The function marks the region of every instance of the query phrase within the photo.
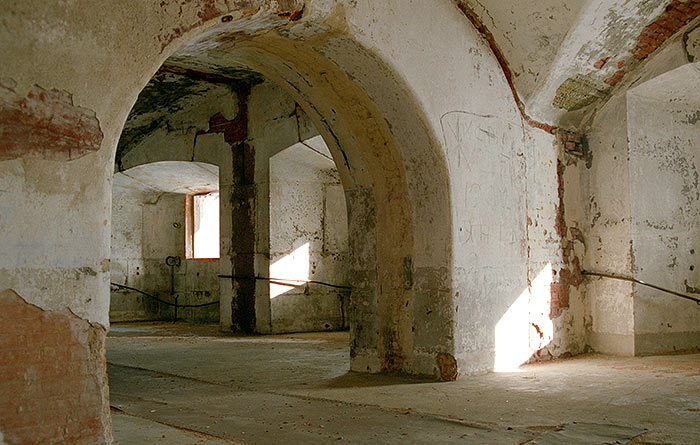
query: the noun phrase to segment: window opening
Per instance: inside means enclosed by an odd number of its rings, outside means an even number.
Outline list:
[[[220,237],[219,214],[219,192],[211,192],[211,193],[196,195],[187,195],[185,204],[186,220],[186,257],[189,259],[216,258],[220,258]]]

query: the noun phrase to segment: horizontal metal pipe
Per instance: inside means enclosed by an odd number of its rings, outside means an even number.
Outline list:
[[[700,305],[700,299],[678,292],[668,289],[636,279],[632,277],[608,273],[595,272],[583,270],[581,275],[596,276],[606,278],[614,279],[636,283],[642,285],[658,290],[680,297],[686,299],[693,301]]]
[[[181,308],[194,308],[208,306],[212,305],[219,304],[219,301],[215,301],[207,303],[192,305],[180,305],[176,303],[171,303],[154,296],[136,288],[112,282],[110,284],[120,289],[125,289],[130,290],[136,292],[153,299],[163,304],[170,306]]]
[[[252,280],[259,280],[268,281],[274,284],[290,286],[294,286],[289,282],[294,282],[304,284],[308,283],[311,284],[316,284],[330,287],[340,289],[345,289],[350,290],[351,286],[347,286],[332,284],[320,281],[310,280],[288,279],[277,278],[263,277],[243,276],[229,275],[218,275],[219,278],[243,279]]]

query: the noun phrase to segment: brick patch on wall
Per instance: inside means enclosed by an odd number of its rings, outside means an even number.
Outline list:
[[[111,424],[109,416],[108,389],[105,362],[105,329],[71,314],[47,311],[26,302],[12,290],[0,291],[0,404],[3,408],[0,418],[0,429],[7,444],[52,443],[91,444],[111,443]]]
[[[662,46],[665,41],[693,20],[700,15],[700,0],[672,0],[661,14],[651,23],[644,28],[638,36],[634,47],[631,51],[633,57],[638,61],[644,60],[655,51]],[[623,60],[618,63],[618,70],[609,78],[604,81],[609,85],[614,86],[620,82],[627,72],[635,68],[635,64],[626,65]]]
[[[638,37],[635,47],[632,51],[634,57],[640,60],[644,59],[657,49],[670,37],[695,18],[700,14],[700,0],[673,0],[666,8],[664,12],[653,22],[644,28]]]

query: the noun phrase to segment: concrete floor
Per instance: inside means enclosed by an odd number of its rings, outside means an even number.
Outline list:
[[[665,443],[700,444],[700,354],[636,358],[587,355],[561,361],[523,366],[519,372],[466,377],[455,382],[439,383],[416,379],[348,373],[348,336],[346,332],[246,337],[225,336],[214,326],[162,323],[112,324],[107,353],[115,440],[120,444],[165,443],[169,444],[280,443],[494,443],[504,444],[617,443],[648,444]]]

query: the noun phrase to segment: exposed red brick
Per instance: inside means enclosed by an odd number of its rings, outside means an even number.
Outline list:
[[[556,211],[555,230],[558,235],[563,238],[567,236],[567,228],[565,220],[564,191],[563,178],[565,166],[563,162],[559,159],[557,160],[558,202],[556,206]]]
[[[230,144],[235,144],[245,141],[247,137],[248,125],[247,101],[250,94],[250,86],[243,83],[239,85],[237,92],[239,101],[239,109],[237,115],[231,120],[226,119],[221,113],[217,113],[210,117],[209,124],[209,129],[206,131],[199,131],[197,135],[205,134],[222,133],[226,142]]]
[[[0,159],[37,158],[65,161],[76,159],[92,152],[99,150],[103,137],[95,112],[87,108],[74,106],[71,93],[54,89],[48,91],[36,84],[29,92],[26,97],[22,97],[14,91],[14,82],[10,80],[0,81]]]
[[[638,36],[634,48],[630,51],[636,60],[641,61],[645,59],[665,43],[665,41],[697,17],[700,13],[700,0],[672,0],[661,14],[651,23],[644,28]],[[623,69],[624,61],[619,61],[618,66],[619,70],[614,73],[610,78],[604,81],[609,85],[614,86],[620,82],[626,73]]]
[[[626,73],[624,70],[620,69],[615,72],[612,76],[604,81],[607,85],[614,86],[621,81],[624,76]]]
[[[561,315],[564,309],[569,307],[569,283],[552,283],[550,286],[550,295],[551,299],[550,306],[550,318],[553,319]]]
[[[596,69],[601,69],[607,62],[610,58],[611,57],[604,57],[606,58],[602,58],[593,64]]]
[[[575,242],[585,243],[582,231],[576,227],[568,227],[565,218],[564,185],[564,177],[565,165],[561,158],[557,160],[558,200],[556,207],[555,231],[560,237],[562,252],[562,261],[564,265],[558,272],[558,279],[550,286],[550,319],[558,318],[569,305],[569,297],[572,286],[578,288],[583,280],[579,260],[574,251]],[[570,144],[577,140],[581,142],[582,138],[574,133],[559,130],[556,135],[560,144]]]
[[[0,292],[0,390],[0,406],[4,407],[0,420],[0,428],[7,443],[86,443],[94,444],[111,443],[111,428],[109,415],[108,394],[104,349],[105,341],[105,330],[71,314],[46,311],[27,303],[12,290]]]
[[[458,375],[457,362],[453,355],[446,353],[439,353],[437,357],[437,363],[440,373],[440,379],[443,381],[452,381],[456,379]]]
[[[571,287],[578,288],[583,281],[583,276],[581,272],[579,258],[573,255],[573,240],[568,240],[564,249],[563,259],[566,264],[568,264],[568,268],[562,268],[559,272],[559,280],[551,284],[550,289],[550,318],[557,318],[564,310],[569,307],[569,296]]]
[[[559,273],[560,275],[560,285],[572,286],[577,288],[583,281],[583,276],[581,273],[578,257],[574,257],[571,261],[571,269],[565,268],[561,269]]]
[[[201,19],[202,23],[212,19],[223,13],[216,5],[216,0],[200,0],[200,5],[198,9],[197,16]]]

